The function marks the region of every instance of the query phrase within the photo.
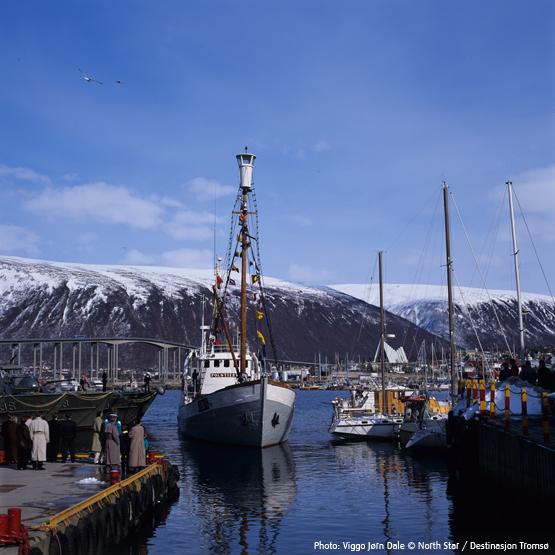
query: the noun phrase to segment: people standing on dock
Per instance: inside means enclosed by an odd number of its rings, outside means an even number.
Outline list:
[[[144,388],[145,392],[150,392],[150,387],[151,377],[149,372],[146,372],[144,376]]]
[[[17,427],[17,417],[9,414],[8,420],[3,423],[2,430],[6,455],[6,461],[10,464],[17,462],[17,435],[16,431]]]
[[[17,431],[16,429],[18,447],[17,456],[17,470],[26,470],[31,457],[31,450],[33,444],[28,426],[26,425],[25,418],[21,418],[17,424]]]
[[[107,384],[108,378],[106,371],[103,371],[102,376],[102,382],[103,392],[106,392],[107,388]]]
[[[146,467],[145,435],[145,431],[143,427],[139,422],[135,420],[129,434],[130,442],[129,465],[130,469],[135,470]]]
[[[129,471],[129,465],[130,443],[129,430],[127,425],[122,426],[122,431],[120,435],[120,446],[121,462],[122,474],[126,475]]]
[[[531,361],[527,360],[521,370],[520,374],[520,378],[525,381],[532,385],[536,385],[537,377],[536,371],[531,365]]]
[[[60,452],[60,422],[56,413],[49,422],[48,420],[50,436],[50,441],[47,447],[47,458],[48,462],[57,462],[58,453]]]
[[[99,464],[102,451],[103,451],[102,444],[101,436],[103,427],[102,411],[98,411],[92,426],[93,434],[92,441],[91,450],[94,454],[94,464]]]
[[[77,436],[77,424],[72,420],[70,412],[65,414],[65,419],[60,426],[60,432],[62,447],[62,460],[67,463],[68,455],[69,454],[71,462],[75,463],[75,440]]]
[[[109,415],[109,421],[104,428],[106,460],[106,464],[111,470],[119,469],[121,463],[120,444],[120,433],[117,422],[117,415],[113,413]]]
[[[47,458],[47,445],[49,441],[49,428],[48,423],[44,420],[40,414],[36,414],[29,425],[29,430],[33,444],[32,447],[31,457],[33,470],[44,470],[43,464]]]

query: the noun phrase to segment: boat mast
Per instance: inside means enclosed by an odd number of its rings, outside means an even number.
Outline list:
[[[379,265],[379,283],[380,305],[380,357],[382,400],[382,414],[387,414],[388,411],[386,395],[385,378],[385,314],[384,305],[383,282],[383,270],[382,265],[383,251],[379,251],[378,255]]]
[[[240,372],[245,374],[247,363],[246,357],[247,353],[247,274],[248,267],[247,260],[248,248],[250,244],[249,240],[248,225],[248,194],[252,189],[252,175],[254,162],[256,155],[247,153],[247,147],[244,153],[236,155],[237,160],[240,172],[241,206],[240,211],[241,233],[240,239],[241,245],[241,316],[240,359]]]
[[[511,180],[506,182],[507,187],[510,213],[512,238],[513,254],[514,259],[515,275],[519,325],[520,347],[520,357],[522,362],[524,360],[525,352],[525,340],[523,318],[520,278],[519,251],[517,241],[516,226],[515,221],[513,201],[513,189]]]
[[[451,393],[452,402],[454,407],[457,393],[457,377],[455,369],[455,360],[456,352],[454,326],[454,308],[453,303],[452,274],[453,270],[452,265],[450,234],[449,207],[449,189],[447,184],[444,180],[443,185],[444,215],[445,223],[446,258],[447,276],[448,298],[448,325],[449,331],[450,353]]]

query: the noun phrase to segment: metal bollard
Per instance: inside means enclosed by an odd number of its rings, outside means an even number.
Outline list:
[[[525,388],[522,388],[521,392],[522,414],[522,432],[524,436],[528,435],[528,426],[527,403],[527,393]]]
[[[486,414],[486,410],[485,389],[485,381],[480,379],[479,388],[480,410],[480,414],[483,416],[487,415]]]
[[[495,385],[495,381],[492,381],[490,387],[490,417],[495,419],[496,415],[495,392],[496,390]]]
[[[505,401],[504,405],[505,431],[508,431],[510,427],[510,387],[507,383],[505,386]]]
[[[542,412],[543,434],[545,443],[550,443],[550,438],[549,417],[549,413],[548,394],[544,391],[542,394]]]

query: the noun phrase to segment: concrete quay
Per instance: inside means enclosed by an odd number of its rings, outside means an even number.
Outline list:
[[[126,539],[157,506],[177,493],[178,470],[163,459],[159,460],[114,485],[109,485],[109,476],[101,472],[101,467],[90,464],[47,464],[44,471],[20,471],[7,467],[0,467],[0,513],[7,513],[9,507],[19,507],[22,511],[22,523],[27,529],[29,540],[29,555],[91,555],[101,553],[110,546],[117,545]],[[18,545],[0,545],[0,555],[15,555],[20,553]]]

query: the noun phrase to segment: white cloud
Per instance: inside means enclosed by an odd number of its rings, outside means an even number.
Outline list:
[[[122,186],[115,186],[102,182],[97,182],[73,187],[55,188],[49,187],[37,196],[26,202],[25,208],[31,212],[55,219],[67,218],[89,222],[94,222],[124,224],[137,229],[152,229],[157,227],[163,222],[164,209],[151,200],[137,196]]]
[[[329,271],[325,270],[320,270],[292,263],[289,266],[288,273],[290,278],[295,281],[310,283],[324,283],[330,279],[331,275]]]
[[[327,141],[323,140],[319,140],[314,146],[313,144],[312,150],[315,152],[322,152],[331,150],[331,146]]]
[[[172,237],[176,239],[183,240],[191,239],[200,240],[209,238],[213,236],[214,215],[208,212],[196,212],[189,210],[180,210],[174,214],[172,218],[164,227],[164,231]]]
[[[4,165],[0,164],[0,177],[9,177],[25,181],[29,181],[37,183],[47,184],[47,185],[51,184],[51,180],[48,176],[41,174],[31,169],[23,167],[11,167]]]
[[[555,212],[555,164],[546,167],[528,171],[515,177],[513,181],[514,190],[521,204],[526,218],[529,224],[532,234],[547,240],[555,240],[555,228],[553,225],[553,219]],[[519,212],[517,204],[514,211]]]
[[[142,252],[137,249],[129,249],[125,254],[121,261],[122,264],[139,265],[146,265],[155,263],[156,260],[154,256],[146,254]]]
[[[202,177],[196,177],[186,184],[189,192],[193,193],[199,200],[213,200],[215,196],[216,198],[233,194],[237,191],[237,188],[232,186],[224,185],[217,181]]]
[[[38,250],[39,237],[31,231],[23,227],[12,225],[0,225],[0,252],[7,254],[12,253],[36,254]]]
[[[208,249],[198,249],[183,248],[164,252],[160,257],[163,263],[167,265],[183,267],[208,268],[213,267],[213,252]]]

